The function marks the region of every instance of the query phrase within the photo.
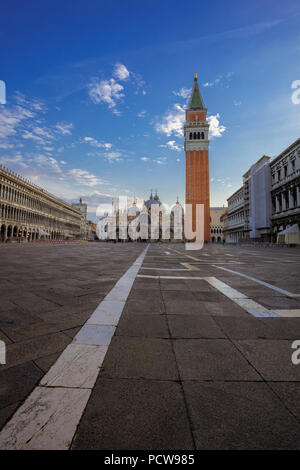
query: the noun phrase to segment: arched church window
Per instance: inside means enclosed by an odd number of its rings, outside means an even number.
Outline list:
[[[197,139],[201,140],[200,139],[200,132],[198,132],[197,137]]]
[[[195,131],[194,133],[194,137],[193,135],[194,139],[197,139],[197,135]]]
[[[202,132],[201,135],[201,139],[204,139],[205,137],[204,132]]]
[[[190,140],[192,140],[193,136],[192,137],[192,132],[190,132],[189,137]]]

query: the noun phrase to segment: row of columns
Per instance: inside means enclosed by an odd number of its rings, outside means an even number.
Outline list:
[[[294,187],[290,188],[275,195],[275,213],[279,213],[288,209],[292,209],[300,206],[300,187],[296,185],[295,190],[296,188],[296,196],[294,199],[294,192],[293,194]],[[288,207],[287,207],[285,194],[287,190],[288,196]],[[281,201],[281,206],[280,204]]]
[[[54,231],[46,235],[42,234],[39,229],[29,229],[15,225],[10,225],[0,224],[0,241],[5,242],[8,240],[13,240],[33,241],[38,240],[42,237],[52,240],[59,239],[63,239],[65,235],[61,232]]]

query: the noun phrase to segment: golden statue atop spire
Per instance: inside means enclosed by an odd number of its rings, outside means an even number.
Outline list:
[[[194,76],[195,79],[197,79],[197,73],[195,73]]]

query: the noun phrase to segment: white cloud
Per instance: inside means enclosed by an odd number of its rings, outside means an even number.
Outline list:
[[[73,127],[75,126],[71,123],[57,123],[55,127],[62,135],[70,135],[72,134],[71,129],[75,128]]]
[[[183,127],[185,119],[185,111],[183,107],[179,104],[174,104],[173,109],[170,111],[163,117],[162,122],[156,124],[155,128],[157,132],[163,133],[169,137],[173,134],[178,137],[183,137]]]
[[[217,78],[210,82],[207,82],[202,85],[205,87],[211,87],[222,82],[223,83],[224,83],[227,88],[229,87],[228,83],[229,83],[234,73],[232,72],[227,72],[227,73],[223,75],[219,75]]]
[[[176,144],[175,140],[171,140],[169,141],[165,144],[159,146],[162,147],[169,148],[169,149],[177,151],[181,151],[181,148]]]
[[[159,157],[154,161],[158,164],[161,165],[165,165],[166,163],[167,158],[165,157]]]
[[[147,161],[150,159],[147,157],[141,157],[140,159],[143,161]]]
[[[234,100],[233,104],[235,105],[233,106],[240,106],[242,103],[242,101],[240,101]]]
[[[93,82],[89,87],[89,96],[95,104],[103,103],[102,102],[107,104],[109,108],[113,108],[116,106],[116,102],[124,97],[124,93],[122,93],[124,87],[120,84],[116,82],[114,78],[107,80],[103,80],[99,82]]]
[[[129,71],[124,64],[118,63],[115,66],[114,71],[114,75],[120,80],[125,80],[129,77],[130,73]]]
[[[147,113],[147,111],[145,110],[140,111],[137,115],[138,117],[143,118],[144,118]]]
[[[0,143],[0,148],[5,149],[15,148],[14,147],[14,145],[12,144],[4,143]]]
[[[28,140],[28,139],[33,140],[41,144],[45,144],[46,143],[45,139],[32,133],[31,131],[25,130],[22,136],[22,138]]]
[[[66,165],[68,163],[66,162],[63,160],[62,160],[60,162],[62,165]]]
[[[181,161],[178,157],[176,160],[176,162],[180,162]]]
[[[174,91],[173,92],[174,95],[177,96],[181,97],[185,99],[189,97],[191,93],[191,88],[186,88],[182,87],[178,92]]]
[[[86,136],[81,141],[81,143],[85,143],[89,144],[94,147],[100,148],[104,148],[107,150],[109,150],[112,146],[112,144],[110,143],[105,142],[101,142],[96,139],[92,137]]]
[[[100,184],[103,184],[103,181],[101,180],[96,176],[89,172],[85,170],[79,169],[72,169],[67,172],[67,175],[70,176],[75,179],[76,182],[80,184],[92,187],[96,186]]]
[[[108,161],[112,162],[116,161],[120,161],[124,158],[122,158],[122,154],[119,152],[107,152],[104,156]]]
[[[13,164],[18,166],[21,168],[27,168],[28,166],[24,161],[24,159],[22,155],[20,154],[16,154],[13,156],[1,156],[0,159],[0,163],[4,165],[11,165]]]
[[[210,137],[221,137],[224,132],[225,132],[226,128],[224,125],[220,125],[220,121],[219,120],[220,116],[218,112],[216,115],[212,115],[207,117],[207,121],[208,121],[210,125],[209,132]]]
[[[1,113],[0,114],[0,138],[5,139],[10,136],[16,134],[18,128],[23,121],[34,117],[35,116],[33,112],[27,109],[20,106],[17,106],[13,108],[3,107],[0,108]]]
[[[45,128],[38,127],[36,126],[37,127],[32,127],[32,131],[36,134],[47,139],[52,139],[53,137],[51,133]]]

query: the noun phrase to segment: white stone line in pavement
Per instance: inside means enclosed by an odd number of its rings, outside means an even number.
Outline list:
[[[214,277],[207,277],[206,279],[208,283],[218,290],[249,313],[253,315],[258,314],[266,316],[277,316],[271,311],[253,300],[248,298],[246,295],[241,293],[235,289],[229,286],[225,283]]]
[[[48,387],[60,387],[83,388],[93,388],[101,366],[109,346],[98,346],[86,344],[84,345],[71,343],[63,352],[55,363],[41,380],[40,385]]]
[[[142,253],[115,285],[74,338],[72,343],[66,348],[35,389],[18,409],[9,422],[5,425],[0,434],[0,450],[25,449],[45,450],[62,449],[67,450],[70,446],[77,427],[89,398],[124,306],[136,276],[142,264],[149,246],[149,244]]]
[[[300,317],[300,309],[292,309],[288,310],[282,309],[277,309],[273,311],[279,315],[279,316],[284,317]]]
[[[180,264],[186,267],[187,268],[189,269],[187,270],[194,271],[199,271],[199,268],[197,266],[189,264],[190,263],[185,263],[181,262]]]
[[[85,324],[77,334],[73,340],[74,344],[83,345],[108,346],[110,343],[115,331],[115,326],[100,325],[90,324]]]
[[[230,270],[230,269],[218,266],[215,266],[216,268],[224,270],[240,276],[253,281],[266,287],[272,289],[285,295],[291,297],[300,297],[300,294],[294,294],[275,286],[260,280],[247,275],[236,271]]]
[[[37,386],[3,429],[0,435],[0,450],[68,450],[80,419],[85,408],[91,392],[91,389],[79,388],[43,387]]]
[[[173,280],[187,279],[200,280],[207,279],[203,277],[199,277],[181,276],[168,276],[150,275],[140,275],[140,274],[136,276],[139,278],[143,278],[162,279],[169,279]]]
[[[119,301],[103,300],[99,305],[86,323],[86,325],[107,325],[116,326],[118,323],[122,312],[125,305],[125,301]]]
[[[169,255],[172,254],[168,251],[164,251],[165,254]]]
[[[273,311],[269,310],[240,292],[214,277],[199,277],[177,276],[157,276],[139,275],[136,277],[149,278],[154,278],[174,280],[205,280],[211,285],[231,300],[237,304],[246,311],[252,315],[256,316],[271,317],[275,317],[280,315],[279,310]]]
[[[141,270],[150,270],[167,271],[187,271],[190,269],[178,268],[165,268],[149,267],[141,267]],[[183,264],[182,262],[181,264]]]

